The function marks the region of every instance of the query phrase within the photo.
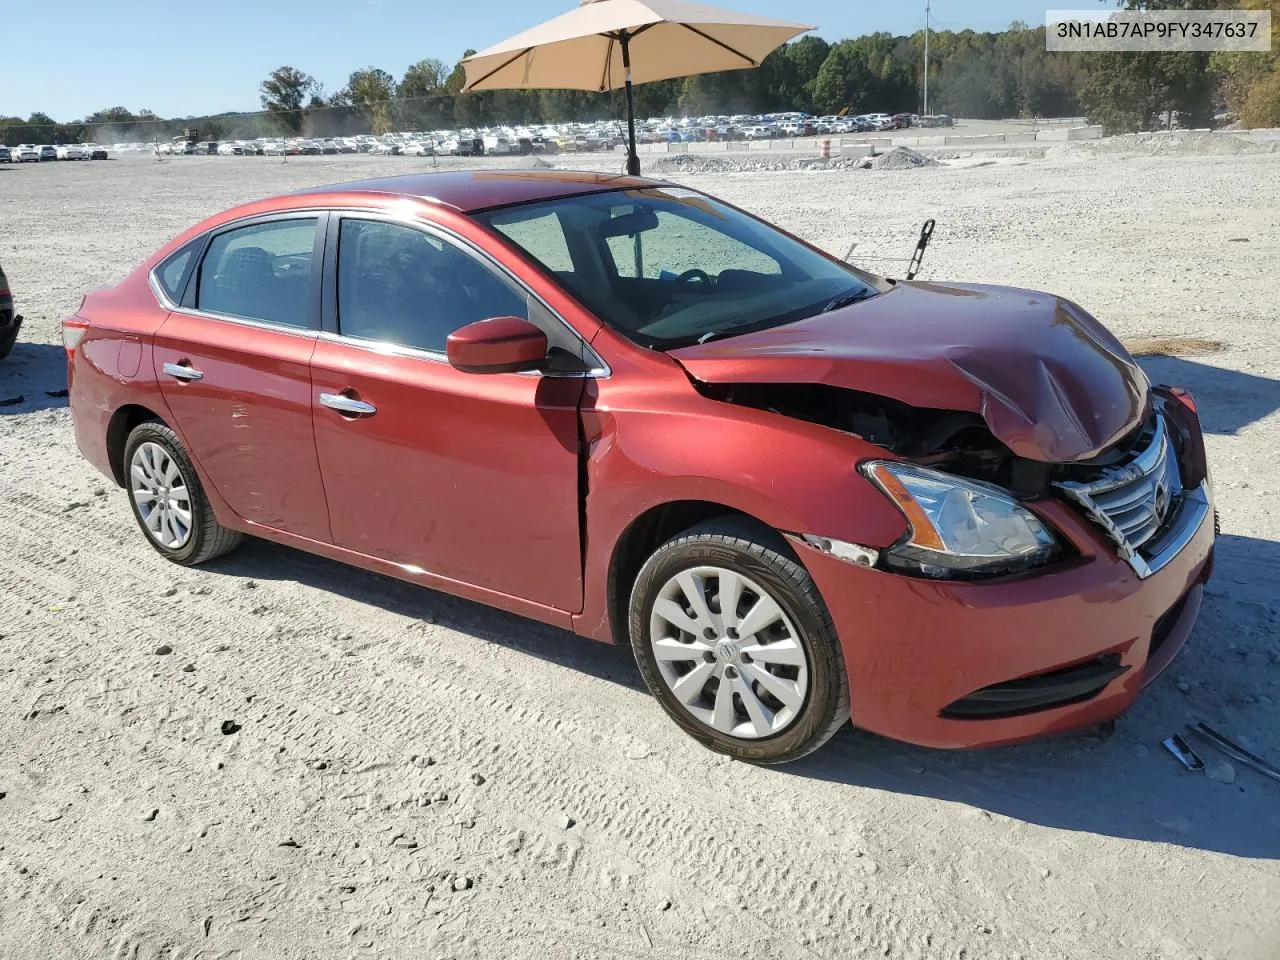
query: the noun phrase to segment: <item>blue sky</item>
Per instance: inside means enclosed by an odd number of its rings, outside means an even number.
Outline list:
[[[0,115],[27,115],[39,109],[64,122],[106,107],[148,108],[162,116],[200,115],[221,110],[259,110],[258,84],[275,67],[288,63],[317,77],[330,93],[342,87],[351,71],[372,64],[399,76],[409,64],[430,56],[452,65],[467,47],[482,48],[568,9],[575,0],[292,0],[218,0],[206,5],[184,0],[11,0],[1,18],[5,39],[0,98]],[[818,26],[818,33],[829,40],[882,30],[904,34],[924,26],[924,0],[719,0],[718,5]],[[934,0],[932,20],[939,28],[997,30],[1017,19],[1043,24],[1046,0]]]

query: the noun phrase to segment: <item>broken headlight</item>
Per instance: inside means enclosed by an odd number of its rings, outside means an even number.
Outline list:
[[[903,512],[911,526],[907,537],[883,553],[887,566],[938,578],[994,575],[1020,570],[1047,562],[1053,555],[1057,543],[1053,534],[1032,514],[999,487],[898,461],[874,461],[862,464],[862,470]]]

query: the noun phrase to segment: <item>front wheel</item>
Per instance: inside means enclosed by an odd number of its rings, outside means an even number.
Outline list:
[[[629,624],[632,648],[647,686],[675,722],[706,747],[744,761],[770,765],[798,759],[823,745],[849,718],[848,681],[840,646],[826,608],[807,570],[789,555],[781,536],[759,524],[734,518],[722,518],[699,524],[661,546],[642,567],[631,594]]]
[[[153,547],[168,559],[186,566],[198,565],[228,552],[240,543],[243,535],[218,523],[196,470],[175,432],[161,421],[147,421],[134,428],[125,443],[123,471],[132,509],[139,526]]]

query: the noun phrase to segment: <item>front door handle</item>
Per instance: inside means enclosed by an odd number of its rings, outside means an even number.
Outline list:
[[[325,406],[343,413],[353,415],[372,415],[378,410],[373,404],[341,394],[322,393],[319,398],[321,403]]]
[[[202,372],[193,368],[187,363],[180,364],[167,362],[163,364],[163,372],[167,375],[183,381],[196,381],[202,379],[204,375]]]

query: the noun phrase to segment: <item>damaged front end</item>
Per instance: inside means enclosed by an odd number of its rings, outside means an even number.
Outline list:
[[[852,552],[855,562],[931,579],[981,579],[1021,574],[1071,555],[1074,549],[1037,511],[1035,502],[1050,498],[1065,501],[1099,527],[1140,577],[1146,578],[1182,549],[1212,509],[1202,440],[1193,402],[1183,390],[1151,389],[1147,408],[1137,425],[1116,443],[1087,459],[1059,463],[1019,456],[997,438],[981,415],[969,412],[917,408],[897,400],[821,383],[710,383],[693,380],[702,395],[843,431],[884,449],[889,456],[859,463],[859,471],[896,505],[908,520],[908,531],[898,543],[872,554]],[[839,545],[848,553],[855,545]]]

